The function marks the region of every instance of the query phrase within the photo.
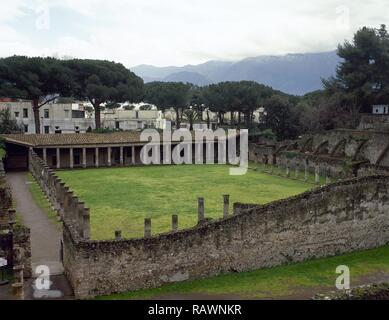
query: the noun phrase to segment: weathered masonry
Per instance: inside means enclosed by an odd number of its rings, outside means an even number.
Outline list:
[[[311,173],[320,173],[321,175],[339,179],[343,179],[350,176],[356,176],[360,167],[372,166],[377,169],[381,168],[380,172],[389,171],[389,131],[358,130],[336,129],[319,134],[311,135],[307,135],[298,140],[277,142],[268,140],[259,141],[249,145],[249,158],[253,161],[281,167],[286,171],[307,171]]]
[[[0,257],[7,259],[7,265],[12,267],[13,279],[12,290],[16,298],[24,298],[24,293],[23,286],[24,278],[28,278],[32,276],[31,259],[30,229],[29,229],[22,225],[16,223],[16,212],[12,207],[12,195],[9,187],[6,183],[2,160],[0,158]]]
[[[220,220],[208,221],[200,198],[199,205],[199,224],[195,228],[177,231],[173,224],[172,232],[155,236],[151,236],[149,220],[145,225],[145,237],[137,239],[122,239],[118,233],[116,240],[96,241],[90,239],[89,210],[35,153],[30,153],[30,170],[48,196],[53,205],[60,211],[63,219],[63,257],[65,272],[73,288],[76,297],[83,298],[129,290],[156,287],[166,283],[206,277],[224,273],[250,270],[300,261],[307,259],[341,254],[357,250],[377,247],[389,243],[389,176],[368,176],[331,184],[297,196],[265,205],[256,205],[234,204],[234,211],[232,215],[225,208],[224,215]]]

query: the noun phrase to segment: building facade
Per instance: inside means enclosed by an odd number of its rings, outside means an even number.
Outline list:
[[[111,110],[106,110],[101,113],[101,123],[104,128],[126,130],[141,130],[145,128],[149,128],[166,129],[166,121],[164,118],[162,111],[156,110],[117,110],[113,109]]]
[[[95,126],[94,119],[90,118],[86,118],[85,111],[81,109],[79,109],[78,104],[70,104],[48,103],[40,108],[39,113],[41,125],[40,132],[45,134],[58,133],[81,133],[94,128]],[[25,101],[23,102],[0,102],[0,110],[8,109],[11,113],[11,117],[16,120],[19,125],[21,126],[25,133],[31,134],[36,132],[35,129],[35,124],[33,111],[31,101]]]

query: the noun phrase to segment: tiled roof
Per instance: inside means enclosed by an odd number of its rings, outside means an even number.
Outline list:
[[[143,144],[147,142],[140,140],[141,132],[135,131],[124,131],[126,132],[104,133],[77,133],[55,134],[5,134],[1,136],[8,142],[24,145],[32,147],[57,146],[88,145],[118,145],[139,143]],[[172,139],[176,142],[181,141]],[[194,138],[194,134],[192,134],[192,138]],[[212,137],[209,141],[213,141]]]
[[[24,145],[36,147],[43,146],[56,146],[79,145],[113,144],[140,143],[140,132],[133,131],[131,132],[99,133],[77,133],[55,134],[8,134],[3,136],[7,142],[13,142]]]

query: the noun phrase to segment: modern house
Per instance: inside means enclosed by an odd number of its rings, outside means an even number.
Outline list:
[[[389,115],[389,105],[373,105],[372,108],[372,113],[376,115]]]
[[[149,128],[166,129],[166,121],[164,118],[162,111],[156,110],[141,110],[105,109],[101,114],[101,122],[103,127],[111,129],[132,130],[140,130],[145,128]]]
[[[79,104],[71,104],[49,103],[41,107],[39,111],[41,125],[40,132],[47,134],[52,133],[81,133],[94,128],[95,124],[93,118],[87,118],[84,110],[79,108]],[[16,120],[18,124],[22,126],[25,132],[30,134],[35,133],[35,124],[32,106],[30,101],[24,101],[20,102],[0,102],[0,110],[9,109],[12,117]]]

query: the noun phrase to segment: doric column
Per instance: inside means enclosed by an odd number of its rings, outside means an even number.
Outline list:
[[[316,184],[320,184],[320,167],[319,165],[315,165],[315,182]]]
[[[47,163],[47,149],[45,148],[43,148],[43,159],[45,163],[46,165]]]
[[[305,171],[304,180],[307,181],[309,176],[308,167],[307,160],[305,160],[304,163],[304,167]]]
[[[123,165],[124,163],[123,151],[123,147],[121,145],[120,150],[120,165]]]
[[[95,150],[95,166],[98,167],[99,167],[99,148],[96,147]]]
[[[229,197],[231,196],[227,195],[223,195],[223,216],[224,218],[228,217],[229,211]]]
[[[135,146],[132,146],[132,164],[135,164],[135,158],[136,160],[135,155]]]
[[[71,170],[74,166],[74,161],[73,148],[69,148],[69,151],[70,165]]]
[[[86,168],[86,148],[83,148],[82,151],[82,162],[83,168]]]
[[[60,167],[60,159],[61,161],[60,156],[60,148],[57,148],[56,150],[57,164],[57,169],[60,169],[61,165]]]
[[[200,197],[198,199],[198,221],[199,223],[203,221],[205,217],[204,200],[204,198]]]
[[[108,166],[111,166],[111,147],[108,147],[107,150],[107,156]]]

